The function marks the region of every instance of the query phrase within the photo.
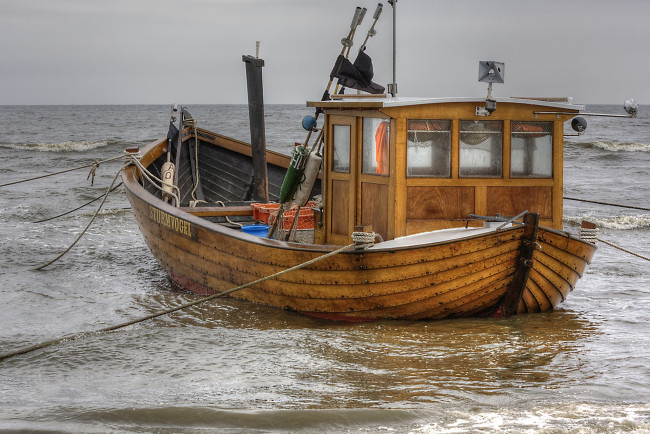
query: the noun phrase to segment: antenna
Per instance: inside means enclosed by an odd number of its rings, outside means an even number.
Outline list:
[[[492,83],[504,83],[505,64],[501,62],[491,61],[479,61],[479,67],[478,82],[488,82],[488,89],[485,107],[476,106],[475,111],[475,116],[490,116],[496,109],[496,101],[492,99]]]
[[[392,97],[395,97],[397,93],[396,72],[396,4],[398,0],[388,0],[388,3],[392,6],[393,12],[393,79],[392,83],[388,84],[388,91]]]

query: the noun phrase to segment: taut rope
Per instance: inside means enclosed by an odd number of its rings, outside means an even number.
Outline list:
[[[596,241],[599,241],[607,245],[634,256],[645,260],[650,262],[650,258],[631,251],[615,244],[604,240],[598,237],[599,229],[597,228],[580,228],[579,235],[581,239],[592,244],[596,244]]]
[[[102,201],[85,228],[68,248],[52,260],[34,269],[36,270],[40,270],[52,264],[62,257],[71,250],[87,231],[103,206],[109,194],[114,190],[113,186],[122,170],[132,164],[138,168],[143,176],[149,180],[155,187],[162,191],[162,188],[150,179],[152,178],[162,185],[163,181],[159,179],[146,169],[139,161],[138,155],[127,153],[119,158],[124,158],[124,164],[116,173],[111,183],[103,197]],[[178,200],[178,196],[174,193],[169,193],[172,195]]]
[[[40,343],[33,346],[2,355],[0,355],[0,361],[19,355],[28,353],[40,349],[55,345],[62,342],[76,340],[99,333],[112,331],[165,315],[203,303],[211,300],[249,287],[313,264],[345,251],[350,249],[356,245],[353,243],[295,266],[237,287],[232,288],[222,292],[169,309],[137,319],[116,325],[111,326],[94,331],[84,332],[69,336],[53,340]]]
[[[591,203],[602,205],[625,208],[641,210],[646,211],[650,211],[650,208],[631,206],[624,205],[590,200],[582,199],[567,197],[563,197],[563,199],[568,200],[578,201],[582,202]]]
[[[34,223],[41,223],[55,219],[64,216],[80,209],[102,198],[106,194],[103,194],[91,200],[76,208],[61,214],[51,217],[37,221],[32,222]],[[118,184],[109,191],[112,192],[118,188],[122,185],[122,182]]]
[[[595,239],[603,243],[619,250],[645,260],[650,262],[650,258],[631,251],[619,246],[599,238]]]
[[[73,168],[60,171],[30,178],[22,180],[7,183],[3,184],[0,184],[0,188],[7,186],[30,181],[61,174],[90,167],[94,167],[90,174],[93,174],[93,181],[94,179],[94,171],[100,164],[122,158],[122,155],[119,156],[100,161],[95,160],[94,162],[89,164]]]
[[[102,201],[92,217],[85,228],[68,248],[57,256],[57,257],[46,263],[34,269],[36,270],[40,270],[50,265],[55,262],[71,250],[86,232],[98,214],[105,202],[107,198],[110,193],[115,182],[121,171],[121,168],[115,175],[113,179],[104,196]]]
[[[348,250],[354,248],[358,250],[372,246],[377,236],[381,241],[381,236],[375,233],[353,232],[352,237],[355,242],[297,265],[273,274],[239,286],[169,309],[137,319],[100,329],[95,331],[85,332],[53,340],[40,343],[33,346],[2,355],[0,355],[0,361],[19,355],[28,353],[40,349],[55,345],[62,342],[75,340],[90,336],[94,334],[116,330],[165,315],[215,299],[249,287],[311,265]]]

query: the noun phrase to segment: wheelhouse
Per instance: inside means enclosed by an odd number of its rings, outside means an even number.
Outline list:
[[[514,216],[526,211],[539,213],[541,225],[557,229],[562,229],[563,151],[564,122],[584,108],[565,100],[549,100],[505,98],[497,99],[497,108],[489,115],[479,114],[479,107],[486,100],[474,99],[416,99],[357,96],[351,95],[329,101],[308,102],[307,106],[323,108],[324,112],[325,153],[323,175],[323,213],[314,238],[325,243],[347,244],[355,226],[370,226],[386,240],[427,231],[464,226],[468,214]]]

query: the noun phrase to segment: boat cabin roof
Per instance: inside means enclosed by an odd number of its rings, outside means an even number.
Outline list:
[[[475,103],[480,104],[485,102],[485,98],[475,97],[460,97],[438,98],[416,97],[393,97],[385,95],[352,95],[332,95],[333,100],[325,101],[309,101],[305,104],[309,107],[334,108],[380,108],[399,107],[434,104],[457,103]],[[585,107],[582,105],[573,104],[571,97],[556,97],[542,98],[524,97],[520,98],[514,97],[506,97],[504,98],[491,98],[498,103],[509,103],[542,106],[560,110],[575,111],[583,111]]]

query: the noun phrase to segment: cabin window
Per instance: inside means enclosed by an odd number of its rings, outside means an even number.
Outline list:
[[[408,133],[407,148],[407,176],[412,177],[424,176],[429,177],[451,177],[451,120],[408,120],[407,133]]]
[[[514,178],[551,178],[553,175],[552,159],[553,155],[553,122],[515,122],[513,121],[511,125],[511,171],[510,176]]]
[[[387,176],[389,171],[389,120],[373,118],[363,118],[363,138],[362,161],[362,173]]]
[[[502,141],[503,121],[460,121],[459,175],[461,177],[502,177]]]
[[[349,173],[350,169],[350,145],[351,127],[348,125],[333,125],[333,171],[340,172]]]

